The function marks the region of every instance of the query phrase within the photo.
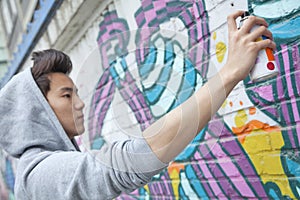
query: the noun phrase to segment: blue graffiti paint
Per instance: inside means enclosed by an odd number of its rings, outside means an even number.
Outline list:
[[[170,77],[170,75],[172,71],[172,65],[175,58],[175,54],[174,51],[173,46],[171,43],[167,43],[165,47],[164,53],[165,53],[164,63],[164,67],[163,67],[158,79],[154,85],[149,88],[143,90],[147,99],[152,105],[156,103],[160,98],[165,89],[166,89],[167,83]],[[155,63],[145,63],[145,65],[155,65]]]
[[[162,52],[158,52],[160,48],[152,46],[149,48],[149,52],[146,57],[145,61],[139,69],[140,76],[145,80],[151,73],[151,71],[155,69],[155,66],[162,63],[156,63],[158,54],[163,52],[164,56],[164,65],[160,72],[159,76],[155,82],[151,87],[147,88],[143,88],[144,93],[149,104],[153,105],[159,101],[161,96],[167,88],[167,85],[172,73],[177,73],[175,69],[177,64],[182,64],[183,71],[180,87],[177,92],[176,97],[170,107],[171,108],[167,108],[167,112],[173,109],[181,104],[191,96],[197,84],[197,71],[192,62],[188,58],[184,57],[180,58],[179,55],[175,53],[174,47],[175,45],[181,48],[179,42],[173,41],[169,41],[161,36],[154,39],[153,44],[155,44],[157,40],[162,39],[165,43]],[[182,63],[175,63],[176,59],[182,60]]]
[[[198,145],[205,133],[206,129],[201,130],[200,132],[193,140],[189,145],[189,146],[184,149],[185,150],[181,152],[175,159],[175,161],[182,161],[180,162],[187,160],[192,157],[194,153],[198,147]]]
[[[152,45],[149,49],[149,53],[147,57],[146,58],[145,62],[146,64],[141,65],[139,69],[139,74],[142,79],[146,79],[148,76],[150,71],[152,71],[154,67],[154,63],[156,63],[157,53],[157,49],[153,46]]]
[[[5,173],[6,183],[9,189],[9,190],[14,191],[14,187],[15,181],[14,173],[12,167],[12,165],[9,159],[6,159],[6,168]]]
[[[180,183],[179,186],[179,193],[180,199],[185,200],[189,200],[188,196],[186,195]]]
[[[285,40],[293,38],[297,38],[299,37],[300,29],[300,17],[297,17],[293,19],[290,19],[287,21],[282,22],[275,24],[270,25],[269,28],[273,34],[273,37],[276,38],[285,39]]]
[[[121,87],[118,74],[115,68],[114,67],[115,63],[116,62],[112,63],[111,67],[109,69],[111,75],[117,87]]]
[[[195,68],[193,64],[188,59],[184,59],[184,70],[185,72],[183,76],[183,83],[181,86],[181,88],[177,96],[177,100],[175,104],[173,105],[171,109],[173,109],[184,102],[186,100],[191,96],[197,83],[197,76]]]
[[[186,176],[190,181],[191,179],[190,183],[193,188],[198,196],[200,198],[204,200],[209,200],[209,199],[202,185],[201,186],[201,182],[198,179],[197,174],[196,176],[195,172],[189,164],[188,167],[187,165],[185,169],[186,175]]]
[[[288,158],[286,158],[286,163],[287,163],[289,168],[289,172],[296,177],[298,177],[299,179],[300,175],[300,170],[299,163],[292,160]]]

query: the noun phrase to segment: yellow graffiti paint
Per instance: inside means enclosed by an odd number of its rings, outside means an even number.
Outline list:
[[[244,110],[240,110],[238,111],[236,116],[235,117],[235,123],[237,127],[241,127],[244,126],[248,119],[248,117],[245,110],[243,109]]]
[[[228,102],[227,103],[227,98],[223,103],[221,107],[224,109],[226,106]]]
[[[178,194],[179,189],[180,177],[180,170],[184,169],[185,168],[184,165],[179,163],[173,162],[168,168],[168,170],[169,176],[172,181],[172,187],[174,192],[174,196],[177,197],[179,197],[179,192]]]
[[[150,190],[147,184],[146,186],[145,184],[144,188],[148,194],[150,194]]]
[[[239,139],[240,143],[244,143],[245,138],[248,133],[249,133],[248,128],[249,127],[245,125],[248,120],[248,117],[245,110],[243,109],[244,110],[239,110],[236,115],[234,119],[234,120],[236,127],[232,127],[233,132],[238,136],[238,141]]]
[[[275,126],[271,126],[258,120],[252,120],[247,123],[247,116],[245,111],[239,111],[235,117],[236,127],[232,127],[233,133],[237,135],[240,142],[245,151],[252,162],[257,172],[261,179],[264,184],[271,182],[275,183],[280,189],[282,195],[287,195],[292,198],[295,198],[289,186],[288,178],[285,173],[282,166],[280,156],[280,150],[284,144],[281,131],[279,127]]]
[[[269,132],[266,130],[262,129],[260,130],[256,130],[247,135],[243,144],[241,145],[243,146],[259,174],[261,179],[263,183],[274,182],[280,189],[282,195],[287,195],[292,198],[295,198],[289,186],[288,178],[285,173],[282,166],[280,156],[280,151],[275,149],[279,149],[285,144],[282,137],[282,133],[278,130],[274,130]],[[255,151],[253,150],[255,147]]]
[[[217,35],[216,32],[213,32],[212,36],[213,34],[212,38],[213,36],[213,40],[216,40]]]
[[[216,54],[218,62],[221,63],[223,61],[225,54],[227,50],[226,44],[223,42],[218,42],[216,45]]]

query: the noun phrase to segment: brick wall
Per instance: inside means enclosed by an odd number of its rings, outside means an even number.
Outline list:
[[[299,152],[300,132],[299,115],[300,105],[300,60],[299,49],[300,35],[299,0],[264,1],[198,0],[191,1],[185,0],[178,1],[170,0],[155,1],[149,0],[133,0],[127,1],[115,0],[104,11],[87,33],[69,53],[76,64],[74,78],[86,103],[86,114],[92,118],[86,125],[89,132],[77,139],[83,150],[100,148],[103,143],[112,140],[124,139],[137,136],[152,123],[187,99],[225,64],[227,56],[227,35],[226,16],[236,9],[248,10],[258,16],[265,18],[269,23],[277,45],[275,57],[281,73],[276,77],[262,82],[252,83],[249,78],[237,85],[218,112],[187,148],[172,162],[168,168],[153,178],[152,182],[130,194],[123,194],[117,199],[137,199],[141,198],[162,199],[243,199],[267,199],[300,198],[300,156]],[[4,195],[11,191],[14,177],[13,169],[8,158],[0,175],[0,194]],[[96,42],[97,46],[88,48],[86,44]],[[80,60],[83,53],[85,60]],[[89,53],[84,53],[87,48]]]

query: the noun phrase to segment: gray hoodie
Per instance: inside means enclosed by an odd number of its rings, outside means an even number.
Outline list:
[[[32,76],[30,68],[14,76],[10,82],[0,91],[0,111],[1,115],[0,126],[0,147],[16,158],[19,158],[15,184],[15,195],[17,200],[75,200],[79,199],[90,200],[111,199],[117,196],[122,192],[129,192],[145,184],[157,173],[167,165],[161,162],[152,151],[144,139],[140,138],[118,142],[111,143],[96,151],[80,152],[75,141],[69,139],[63,128],[59,122],[55,114],[37,86]]]

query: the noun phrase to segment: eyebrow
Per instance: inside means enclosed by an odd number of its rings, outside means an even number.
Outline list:
[[[73,88],[69,87],[62,87],[64,88],[60,88],[59,91],[66,92],[73,92],[74,90]],[[76,87],[75,89],[76,94],[78,91],[78,90]]]

